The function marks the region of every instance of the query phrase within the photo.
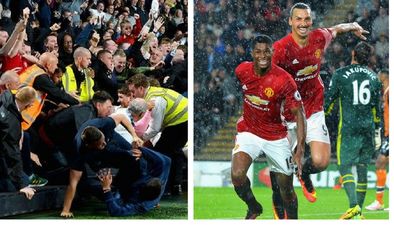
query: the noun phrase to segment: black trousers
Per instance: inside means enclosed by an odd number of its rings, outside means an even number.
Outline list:
[[[186,163],[186,159],[182,150],[187,142],[188,138],[188,123],[187,121],[180,124],[173,126],[166,127],[162,132],[161,136],[159,140],[153,148],[154,150],[163,154],[171,158],[172,161],[169,179],[169,185],[181,185],[183,177],[183,173],[182,169]]]

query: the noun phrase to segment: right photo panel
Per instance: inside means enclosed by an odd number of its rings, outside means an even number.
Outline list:
[[[194,163],[193,167],[194,191],[194,219],[256,219],[347,220],[352,219],[389,220],[389,0],[323,0],[319,1],[273,0],[194,0]]]

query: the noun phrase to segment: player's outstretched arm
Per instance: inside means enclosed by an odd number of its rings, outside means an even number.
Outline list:
[[[296,118],[297,130],[297,148],[295,153],[293,157],[294,161],[296,164],[298,168],[297,175],[300,176],[302,171],[302,158],[304,154],[305,145],[306,133],[306,127],[307,125],[303,108],[304,107],[300,106],[296,108],[292,108],[291,111]]]
[[[332,33],[333,37],[335,38],[337,34],[347,33],[348,32],[352,32],[358,37],[363,40],[364,40],[368,39],[362,34],[369,34],[369,32],[363,29],[357,22],[352,22],[354,23],[344,23],[336,25],[332,27],[328,28]]]
[[[68,187],[67,187],[64,199],[63,209],[60,215],[61,217],[70,218],[68,217],[73,217],[73,213],[70,211],[71,207],[76,191],[77,186],[81,177],[82,177],[82,171],[78,171],[76,170],[70,169],[70,178]]]

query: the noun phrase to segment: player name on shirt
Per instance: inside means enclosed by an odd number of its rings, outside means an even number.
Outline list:
[[[354,68],[350,68],[350,69],[345,71],[345,75],[344,73],[342,76],[347,79],[348,77],[354,73],[357,73],[362,72],[368,74],[371,78],[372,79],[376,79],[376,77],[373,72],[372,72],[366,68],[360,67],[356,67]]]

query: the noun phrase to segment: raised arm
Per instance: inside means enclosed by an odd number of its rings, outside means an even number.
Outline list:
[[[25,27],[24,20],[20,20],[16,25],[13,32],[5,44],[0,50],[0,55],[9,55],[12,49],[16,43],[18,38],[20,35],[25,29]]]
[[[143,141],[140,139],[136,133],[134,128],[128,118],[123,114],[111,114],[110,117],[113,118],[116,124],[117,125],[122,124],[120,125],[124,126],[133,137],[133,139],[137,144],[140,148],[143,144]]]
[[[337,34],[347,33],[348,32],[352,32],[358,37],[363,40],[364,40],[368,39],[362,34],[369,34],[369,32],[363,29],[357,22],[352,22],[354,23],[344,23],[336,25],[332,27],[328,28],[332,33],[333,37],[336,37]]]

